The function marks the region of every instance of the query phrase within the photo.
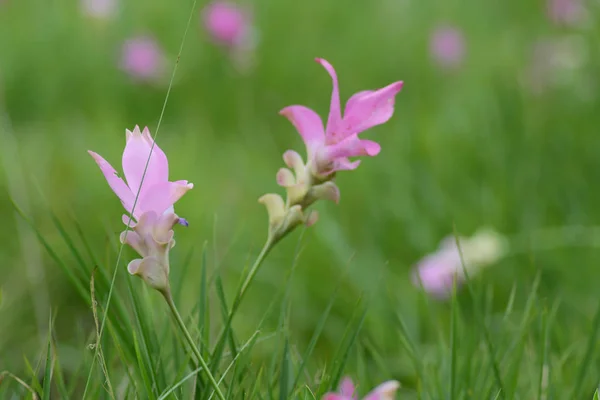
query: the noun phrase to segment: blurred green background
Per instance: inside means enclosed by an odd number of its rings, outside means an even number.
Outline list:
[[[290,328],[293,342],[305,345],[339,281],[343,285],[312,362],[326,364],[362,292],[376,294],[362,333],[384,348],[396,379],[410,376],[382,308],[400,309],[418,342],[433,343],[437,337],[433,323],[421,313],[420,292],[410,284],[410,268],[455,229],[466,236],[486,225],[508,236],[534,234],[540,229],[570,225],[595,226],[600,219],[600,157],[597,4],[589,5],[584,19],[576,24],[556,24],[547,16],[545,1],[381,0],[360,2],[258,0],[250,4],[258,37],[252,70],[239,71],[225,50],[210,42],[199,17],[202,0],[195,11],[157,140],[169,158],[171,180],[188,179],[196,187],[177,203],[177,213],[191,222],[189,228],[176,227],[177,246],[172,253],[172,276],[179,277],[177,265],[194,249],[180,302],[184,311],[197,302],[198,266],[203,243],[207,242],[210,267],[222,269],[228,296],[235,290],[242,268],[254,259],[265,239],[268,217],[256,198],[267,192],[281,192],[274,179],[285,149],[305,150],[293,126],[277,112],[291,103],[310,106],[326,119],[331,91],[331,79],[313,59],[321,56],[335,65],[340,81],[342,102],[358,90],[377,88],[403,79],[392,120],[361,135],[382,144],[382,152],[353,171],[340,173],[336,179],[342,193],[339,205],[319,203],[320,222],[302,233],[300,229],[276,247],[262,268],[235,324],[242,332],[251,333],[276,292],[282,290],[300,248],[291,288]],[[73,237],[78,237],[75,221],[81,226],[94,252],[107,255],[106,270],[113,271],[116,253],[106,245],[122,231],[121,206],[86,150],[96,150],[119,170],[126,128],[147,125],[154,134],[192,4],[192,1],[119,1],[117,13],[104,19],[84,14],[78,1],[8,0],[0,3],[0,90],[2,121],[0,192],[0,370],[23,371],[23,354],[38,355],[49,313],[56,313],[57,339],[74,366],[93,327],[92,314],[10,204],[12,199],[23,208],[66,264],[75,262],[51,220],[51,209]],[[505,258],[478,276],[474,285],[489,293],[491,310],[503,310],[514,287],[517,308],[522,308],[537,273],[541,275],[539,307],[560,300],[557,318],[566,333],[556,339],[557,346],[585,346],[591,318],[598,301],[599,251],[591,246],[561,246],[547,251],[532,251]],[[167,57],[164,76],[154,83],[135,80],[119,67],[123,41],[137,35],[152,35]],[[433,32],[440,26],[453,26],[464,35],[464,57],[457,66],[447,67],[435,60],[430,51]],[[115,285],[125,287],[125,265],[135,255],[127,248]],[[440,320],[447,320],[448,305],[434,302]],[[550,55],[537,52],[539,42],[550,43]]]

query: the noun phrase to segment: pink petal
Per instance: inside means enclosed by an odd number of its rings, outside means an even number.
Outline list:
[[[457,286],[461,283],[462,277],[460,273],[460,258],[455,250],[441,250],[436,253],[431,254],[422,259],[418,264],[413,274],[413,283],[417,286],[421,286],[429,294],[441,299],[448,297],[451,293],[453,284],[456,279]]]
[[[320,58],[314,59],[325,68],[331,77],[333,82],[333,87],[331,99],[330,110],[326,130],[326,136],[334,139],[337,135],[341,134],[340,130],[342,121],[340,100],[338,80],[335,70],[331,64],[325,60]]]
[[[325,142],[325,134],[321,118],[312,110],[303,106],[296,105],[287,107],[281,110],[279,113],[289,119],[295,127],[301,136],[310,154],[313,152]]]
[[[109,185],[121,201],[125,209],[130,213],[134,200],[134,195],[130,189],[118,175],[114,168],[104,159],[98,154],[92,151],[87,151],[94,159],[104,175]]]
[[[396,391],[398,390],[400,386],[399,382],[395,381],[388,381],[383,383],[378,386],[362,400],[392,400],[395,396]]]
[[[343,129],[346,134],[354,133],[358,133],[377,125],[387,122],[393,114],[394,110],[395,96],[402,89],[403,82],[396,82],[376,91],[365,91],[357,93],[350,98],[345,107],[343,123]]]
[[[322,399],[323,400],[352,400],[352,399],[346,396],[334,393],[326,393]]]
[[[376,142],[368,140],[360,140],[356,134],[347,138],[336,144],[328,146],[325,149],[326,157],[331,160],[348,157],[363,156],[375,156],[380,152],[381,146]]]
[[[170,182],[165,182],[154,185],[147,189],[140,201],[140,207],[142,212],[153,211],[160,215],[161,215],[183,196],[187,191],[193,188],[193,184],[183,180],[182,181]]]
[[[346,158],[339,158],[334,161],[334,166],[332,171],[348,170],[352,170],[356,169],[360,165],[361,161],[357,160],[353,162]]]
[[[346,377],[345,377],[340,385],[340,393],[345,396],[350,397],[354,396],[353,395],[355,390],[355,386],[350,378]]]
[[[128,184],[134,194],[138,192],[144,171],[146,169],[146,173],[144,177],[144,188],[140,193],[141,197],[144,191],[154,185],[168,181],[168,161],[166,155],[155,143],[151,155],[149,163],[148,160],[153,141],[147,128],[144,129],[143,135],[137,125],[132,132],[127,130],[127,141],[122,160],[123,170]],[[146,168],[147,162],[149,167]]]

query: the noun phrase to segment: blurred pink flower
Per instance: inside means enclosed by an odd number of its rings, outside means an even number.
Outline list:
[[[296,105],[283,108],[280,113],[288,118],[296,128],[303,139],[307,148],[309,166],[312,173],[318,177],[324,177],[338,170],[351,170],[357,168],[360,161],[351,162],[347,157],[364,156],[376,156],[380,151],[380,145],[374,141],[359,139],[358,134],[372,127],[387,122],[393,114],[396,94],[400,91],[403,85],[402,80],[375,91],[362,91],[353,95],[346,104],[343,117],[341,111],[337,74],[334,69],[326,60],[318,58],[315,60],[324,67],[331,77],[333,82],[333,89],[329,115],[326,128],[324,128],[321,118],[312,110],[304,106]]]
[[[238,5],[227,1],[214,1],[206,6],[202,13],[205,28],[216,42],[232,48],[239,47],[245,47],[249,45],[251,41],[252,28],[250,15]]]
[[[507,244],[505,239],[494,231],[488,230],[482,230],[470,238],[459,238],[460,246],[460,253],[457,246],[455,236],[450,236],[444,239],[436,252],[427,256],[418,263],[413,273],[413,283],[417,286],[421,286],[427,292],[435,297],[442,299],[448,298],[452,294],[453,284],[459,286],[466,280],[465,269],[471,278],[482,267],[494,263],[507,252]]]
[[[524,86],[534,94],[539,95],[543,94],[547,89],[563,84],[570,86],[574,85],[573,78],[581,78],[583,74],[581,72],[581,67],[587,63],[588,57],[588,51],[586,43],[581,36],[577,35],[566,36],[564,35],[558,38],[545,38],[534,43],[529,63],[526,68],[522,77]]]
[[[121,68],[133,77],[142,80],[154,80],[160,78],[164,72],[165,62],[165,58],[162,50],[153,38],[146,36],[138,36],[125,41],[122,48],[121,63]]]
[[[454,68],[459,66],[463,61],[465,54],[465,43],[463,35],[457,28],[449,26],[442,26],[433,31],[430,42],[430,51],[434,61],[444,68]]]
[[[395,394],[400,386],[399,382],[391,380],[393,381],[386,381],[377,387],[363,398],[363,400],[391,400],[395,398]],[[328,393],[324,395],[323,400],[358,400],[359,398],[354,384],[350,378],[346,377],[343,380],[340,386],[339,393]]]
[[[98,154],[92,151],[88,151],[100,168],[111,188],[119,198],[127,212],[131,213],[136,196],[138,197],[133,216],[138,222],[143,213],[151,211],[158,216],[168,213],[173,213],[173,206],[188,190],[193,188],[193,184],[185,180],[170,182],[168,178],[168,161],[164,152],[154,143],[148,128],[144,128],[142,133],[137,125],[133,131],[126,130],[126,144],[122,158],[122,166],[127,183],[125,183],[112,166]],[[126,225],[129,219],[128,215],[123,215],[123,221]],[[179,224],[188,225],[184,219],[179,219]],[[142,185],[142,178],[145,169],[146,173]],[[152,147],[152,156],[149,155]]]
[[[102,19],[106,19],[114,15],[116,11],[117,7],[117,0],[82,0],[82,4],[83,12],[88,15],[95,18]]]
[[[547,13],[550,20],[557,24],[570,25],[576,25],[583,21],[586,12],[582,0],[547,0]]]

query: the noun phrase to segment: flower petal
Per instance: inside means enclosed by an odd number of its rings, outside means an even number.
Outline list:
[[[357,135],[355,134],[334,145],[327,146],[325,149],[325,157],[330,160],[334,160],[338,158],[342,158],[360,156],[375,156],[380,152],[381,148],[379,144],[373,141],[359,139]]]
[[[397,381],[392,380],[383,383],[378,386],[366,396],[363,400],[394,400],[396,391],[399,389],[400,385]]]
[[[104,159],[98,154],[92,151],[87,151],[94,159],[104,175],[109,185],[121,201],[125,209],[130,213],[134,200],[134,195],[130,189],[118,175],[114,168]]]
[[[122,159],[123,170],[128,184],[135,196],[139,190],[143,175],[144,179],[143,190],[140,191],[140,198],[144,193],[144,191],[157,184],[168,182],[168,161],[163,151],[155,143],[153,149],[152,144],[154,143],[147,128],[144,129],[144,133],[140,132],[139,126],[136,126],[133,132],[126,130],[127,140]],[[152,153],[149,162],[148,159],[152,148]],[[146,172],[144,177],[145,168]]]
[[[170,210],[174,203],[178,201],[187,191],[193,188],[193,184],[183,180],[173,182],[165,182],[154,185],[148,188],[140,199],[140,208],[142,212],[152,211],[156,212],[160,217],[166,210]]]
[[[333,82],[333,87],[330,108],[326,130],[326,136],[335,142],[337,137],[344,132],[340,132],[342,120],[340,100],[338,80],[335,70],[331,64],[325,60],[320,58],[316,58],[315,61],[321,64],[329,74]]]
[[[342,381],[340,385],[340,393],[344,396],[348,397],[352,397],[354,394],[355,390],[355,386],[353,382],[349,377],[345,377]]]
[[[343,395],[338,394],[334,393],[326,393],[322,399],[323,400],[352,400],[352,399]]]
[[[396,82],[376,91],[365,91],[357,93],[349,99],[344,110],[343,129],[346,134],[358,133],[377,125],[384,123],[390,119],[394,111],[395,96],[402,88],[404,82]]]
[[[286,107],[279,112],[279,113],[289,119],[295,127],[303,139],[309,153],[309,157],[316,149],[324,143],[325,139],[325,132],[321,118],[312,110],[306,107],[298,105]]]
[[[358,160],[352,162],[347,158],[339,158],[334,161],[333,170],[333,171],[348,170],[352,170],[357,169],[361,162],[362,161]]]

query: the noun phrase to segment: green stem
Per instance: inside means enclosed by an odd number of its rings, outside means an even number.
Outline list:
[[[269,237],[258,256],[250,270],[237,295],[234,301],[229,317],[230,321],[233,317],[233,314],[236,312],[247,289],[253,280],[259,268],[262,264],[269,252],[272,248],[276,241]]]
[[[225,339],[234,316],[240,304],[247,289],[253,280],[259,268],[270,251],[273,247],[281,238],[275,240],[270,234],[260,253],[255,261],[234,300],[231,310],[228,315],[226,326],[220,333],[216,343],[220,343]]]
[[[170,309],[173,315],[196,357],[198,358],[200,365],[205,372],[219,399],[226,400],[223,394],[220,390],[218,384],[213,376],[210,371],[208,366],[206,362],[202,356],[191,335],[187,329],[183,320],[177,309],[173,300],[172,296],[168,292],[163,294]]]

